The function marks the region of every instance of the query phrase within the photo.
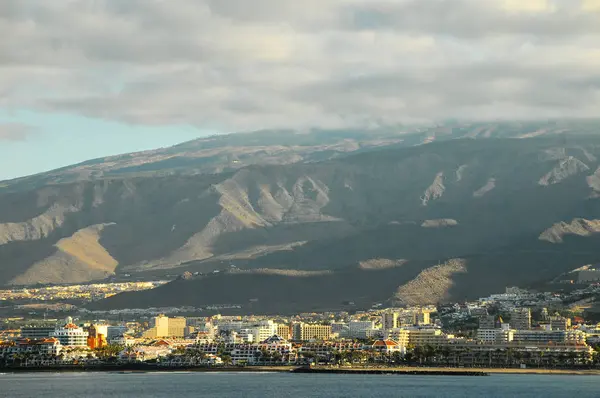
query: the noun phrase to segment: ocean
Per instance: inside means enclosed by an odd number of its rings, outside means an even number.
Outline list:
[[[45,398],[86,397],[92,398],[99,397],[119,398],[124,397],[216,397],[220,398],[239,397],[309,397],[313,398],[388,397],[539,397],[545,398],[575,396],[579,398],[600,396],[600,376],[526,375],[516,375],[496,374],[484,377],[470,376],[442,376],[307,374],[229,372],[219,373],[185,372],[161,373],[34,373],[0,374],[0,396],[13,398],[41,396]]]

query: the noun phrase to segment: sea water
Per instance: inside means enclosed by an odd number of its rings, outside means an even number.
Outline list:
[[[68,373],[32,373],[0,374],[0,396],[13,398],[38,396],[46,398],[85,397],[108,397],[112,398],[129,397],[217,397],[221,398],[236,397],[328,397],[503,397],[600,397],[600,376],[530,375],[495,374],[488,376],[355,375],[333,374],[308,374],[228,372],[218,373],[189,372],[125,373]]]

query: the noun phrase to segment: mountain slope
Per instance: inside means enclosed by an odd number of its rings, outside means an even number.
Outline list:
[[[600,200],[597,196],[596,173],[600,166],[600,137],[593,135],[554,135],[522,139],[456,139],[410,147],[394,146],[316,162],[281,165],[255,165],[217,174],[185,173],[108,177],[0,193],[0,283],[20,284],[77,282],[127,274],[151,278],[191,271],[205,274],[220,269],[215,277],[186,281],[197,294],[188,300],[202,305],[229,302],[227,289],[208,297],[207,281],[234,285],[240,300],[248,301],[269,284],[262,279],[283,283],[301,293],[309,284],[346,278],[365,281],[364,304],[377,300],[435,300],[457,299],[501,289],[508,284],[529,284],[545,280],[581,265],[600,261],[595,228],[585,228],[585,233],[578,233],[579,220],[600,220]],[[179,301],[167,287],[143,296],[145,305]],[[330,271],[304,277],[288,274],[251,273],[264,268],[300,271]],[[322,302],[336,304],[346,291],[333,282],[323,293],[332,296]],[[442,274],[435,267],[452,259],[462,262],[463,268]],[[377,291],[377,280],[385,274],[390,286]],[[105,305],[123,306],[117,296]],[[515,138],[527,133],[528,129],[511,131]],[[293,308],[307,309],[300,297]],[[243,273],[226,273],[232,264]],[[421,295],[426,289],[435,294]]]
[[[249,133],[211,136],[180,144],[172,147],[95,159],[41,174],[0,182],[0,192],[26,191],[51,184],[98,180],[108,178],[128,178],[137,177],[210,174],[234,171],[252,165],[280,165],[317,162],[384,147],[408,147],[426,143],[444,141],[461,138],[478,139],[501,138],[519,138],[596,133],[600,124],[597,120],[579,121],[561,121],[500,122],[494,123],[450,123],[428,126],[399,126],[361,130],[312,130],[300,132],[291,130],[275,131],[260,131]]]

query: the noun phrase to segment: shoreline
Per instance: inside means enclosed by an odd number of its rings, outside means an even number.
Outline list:
[[[282,373],[291,373],[298,366],[253,366],[237,367],[233,366],[225,367],[210,367],[204,366],[188,367],[184,366],[180,367],[162,367],[153,365],[139,364],[125,364],[123,365],[82,366],[79,366],[30,367],[10,367],[0,368],[0,373],[76,373],[130,373],[181,372],[256,372],[271,373],[275,372]]]
[[[284,366],[204,367],[164,367],[142,364],[127,364],[123,365],[83,366],[33,367],[14,367],[0,368],[0,373],[63,373],[78,372],[93,373],[97,372],[122,373],[177,372],[198,372],[235,373],[244,372],[277,373],[324,374],[402,375],[445,376],[484,376],[501,374],[526,375],[577,375],[600,376],[600,369],[569,369],[515,368],[460,368],[438,367],[382,367],[378,368],[372,367],[314,367],[283,365]]]
[[[369,367],[351,368],[332,368],[324,367],[322,368],[316,367],[311,369],[312,373],[341,373],[350,374],[354,373],[359,374],[377,373],[394,374],[428,374],[433,375],[441,373],[445,375],[460,375],[483,374],[489,375],[496,374],[518,374],[529,375],[535,374],[542,375],[579,375],[600,376],[600,369],[556,369],[534,368],[466,368],[444,367],[391,367],[373,368]]]

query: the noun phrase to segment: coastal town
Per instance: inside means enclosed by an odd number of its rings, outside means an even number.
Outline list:
[[[84,369],[110,367],[144,366],[158,369],[275,366],[341,367],[358,368],[383,366],[392,367],[517,368],[569,369],[582,368],[590,369],[600,366],[600,325],[579,308],[589,294],[595,294],[598,287],[594,284],[566,295],[554,293],[534,293],[514,287],[507,288],[505,292],[470,302],[413,307],[388,308],[378,305],[368,310],[349,312],[304,313],[293,315],[197,315],[194,308],[138,310],[111,312],[73,311],[63,318],[16,316],[2,318],[0,325],[0,367],[13,369],[78,368]]]

